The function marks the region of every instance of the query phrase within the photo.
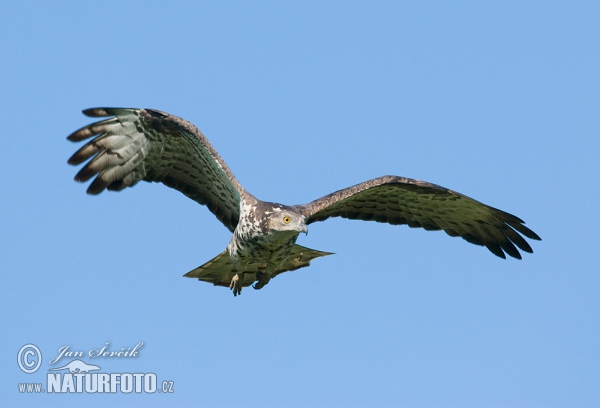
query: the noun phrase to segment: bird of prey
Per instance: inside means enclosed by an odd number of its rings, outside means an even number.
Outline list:
[[[332,193],[306,204],[291,206],[259,200],[242,187],[227,165],[201,132],[188,121],[158,110],[121,108],[93,108],[82,111],[87,116],[108,118],[81,128],[67,137],[72,141],[80,141],[94,137],[68,160],[68,164],[77,165],[92,158],[75,176],[75,181],[84,182],[95,176],[86,193],[97,195],[105,189],[119,191],[140,181],[160,182],[179,191],[200,204],[205,205],[232,233],[232,238],[224,251],[211,260],[184,275],[231,289],[236,297],[249,284],[259,290],[278,274],[308,266],[311,260],[331,253],[306,248],[296,244],[298,234],[307,232],[307,225],[333,217],[381,222],[395,225],[406,224],[410,227],[420,227],[426,230],[442,230],[452,237],[460,236],[468,242],[486,247],[498,257],[506,258],[505,253],[521,260],[519,249],[532,254],[533,250],[522,236],[539,241],[539,236],[527,227],[518,217],[484,204],[452,190],[431,183],[398,176],[382,176]]]

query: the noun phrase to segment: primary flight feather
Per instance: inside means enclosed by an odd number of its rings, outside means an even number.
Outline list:
[[[260,289],[278,274],[308,266],[311,260],[331,253],[305,248],[295,243],[298,236],[311,223],[333,217],[382,222],[394,225],[405,224],[430,230],[443,230],[450,236],[459,236],[471,243],[487,247],[495,255],[504,258],[506,254],[521,260],[520,250],[531,253],[532,249],[523,236],[536,240],[541,239],[517,217],[479,202],[459,193],[431,183],[397,176],[383,176],[332,193],[307,204],[289,206],[258,200],[243,188],[220,156],[200,131],[189,122],[167,113],[151,109],[95,108],[82,111],[89,117],[111,117],[84,127],[67,137],[72,141],[80,141],[94,137],[68,160],[69,164],[78,165],[91,158],[74,178],[83,183],[96,176],[86,192],[97,195],[105,189],[119,191],[140,181],[160,182],[179,191],[199,203],[205,205],[233,234],[225,250],[210,261],[184,275],[231,288],[236,296],[247,286],[254,284],[254,289]]]

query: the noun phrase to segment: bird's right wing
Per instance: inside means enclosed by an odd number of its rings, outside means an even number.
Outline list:
[[[80,141],[93,137],[93,139],[76,152],[68,161],[68,164],[77,165],[93,157],[75,176],[76,181],[84,182],[96,176],[86,192],[97,195],[105,189],[118,191],[135,184],[141,180],[149,182],[161,182],[167,186],[176,189],[197,202],[206,206],[229,230],[233,231],[238,222],[240,197],[245,191],[220,156],[200,131],[192,124],[180,118],[160,111],[147,109],[107,108],[84,109],[83,113],[91,117],[112,117],[83,127],[67,137],[72,141]]]

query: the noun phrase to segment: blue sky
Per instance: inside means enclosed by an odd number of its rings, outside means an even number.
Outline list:
[[[2,314],[0,397],[5,406],[104,406],[115,403],[131,406],[386,406],[403,407],[598,406],[600,402],[600,279],[597,260],[600,88],[600,6],[595,2],[175,2],[8,2],[0,15],[0,130],[2,142],[0,295]],[[227,290],[181,277],[225,249],[231,235],[206,208],[163,186],[144,183],[122,192],[88,196],[66,160],[78,147],[65,137],[91,121],[79,112],[94,106],[150,107],[188,118],[204,132],[244,186],[261,199],[289,204],[305,203],[330,192],[388,173],[438,183],[521,217],[543,238],[523,260],[501,260],[484,249],[444,234],[371,223],[335,219],[314,225],[297,243],[337,254],[314,261],[311,267],[279,276],[260,292],[247,289],[237,299]],[[114,351],[141,343],[145,343],[136,358],[84,360],[110,372],[151,372],[174,383],[174,394],[128,395],[27,395],[18,393],[17,383],[44,382],[50,359],[64,346],[87,352],[109,343]],[[32,342],[42,351],[42,368],[34,374],[22,373],[15,358],[21,346]]]

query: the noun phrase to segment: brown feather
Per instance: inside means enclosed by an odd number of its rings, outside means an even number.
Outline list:
[[[116,108],[93,108],[82,111],[89,117],[113,117],[86,126],[67,136],[70,141],[80,141],[95,137],[67,160],[69,164],[77,165],[91,159],[75,176],[75,180],[84,182],[96,176],[86,192],[90,194],[98,194],[106,189],[118,191],[135,184],[141,180],[152,182],[161,182],[182,192],[187,196],[202,204],[206,205],[229,230],[233,231],[239,219],[239,205],[240,195],[245,192],[226,164],[201,132],[189,122],[175,116],[155,110]]]
[[[460,236],[469,243],[486,246],[493,254],[505,259],[505,253],[520,260],[521,256],[515,245],[525,252],[532,252],[531,247],[517,232],[531,239],[540,240],[539,236],[523,225],[523,221],[516,216],[486,205],[454,191],[431,183],[397,176],[383,176],[330,194],[304,205],[295,206],[305,216],[307,224],[324,220],[330,217],[341,217],[351,219],[371,220],[393,224],[405,224],[411,227],[419,227],[429,230],[443,230],[450,236]]]

